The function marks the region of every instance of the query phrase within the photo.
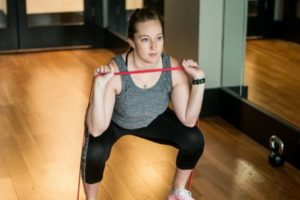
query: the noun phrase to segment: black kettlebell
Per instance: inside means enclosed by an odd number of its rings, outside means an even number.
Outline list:
[[[283,157],[284,145],[283,141],[275,135],[272,135],[269,140],[269,144],[271,149],[271,152],[269,156],[269,163],[274,167],[278,167],[283,165],[285,161]]]

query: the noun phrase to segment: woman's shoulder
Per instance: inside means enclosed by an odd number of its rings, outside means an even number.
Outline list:
[[[179,83],[186,82],[187,78],[185,72],[182,70],[176,70],[172,71],[172,78],[173,86],[178,84]],[[169,56],[170,62],[171,67],[179,67],[181,66],[181,62],[176,58],[172,56]]]
[[[121,80],[120,76],[116,75],[109,81],[109,82],[108,86],[115,91],[115,94],[118,95],[120,93],[121,89]],[[117,64],[115,60],[113,59],[112,58],[108,64],[108,65],[114,69],[114,73],[118,73],[119,71],[118,65]]]
[[[122,62],[124,59],[124,54],[117,54],[115,55],[110,59],[113,60],[117,63]]]
[[[170,63],[170,67],[174,67],[179,66],[179,64],[178,60],[167,52],[163,52],[162,55],[163,59],[168,59]]]
[[[174,56],[169,56],[170,58],[171,67],[179,67],[180,65],[180,64],[177,58],[173,57]]]
[[[109,62],[108,64],[111,68],[112,66],[114,70],[114,72],[119,72],[118,64],[117,64],[116,60],[112,58]]]

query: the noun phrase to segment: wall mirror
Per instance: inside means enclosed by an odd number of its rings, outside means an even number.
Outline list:
[[[296,25],[300,26],[300,0],[293,0],[289,1],[281,0],[270,1],[266,0],[247,0],[243,1],[235,0],[234,1],[224,0],[224,33],[222,70],[222,86],[232,90],[256,106],[277,116],[293,126],[299,128],[300,126],[300,73],[300,32]]]

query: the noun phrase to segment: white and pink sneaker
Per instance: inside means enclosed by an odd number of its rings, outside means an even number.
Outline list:
[[[191,192],[187,190],[183,189],[177,189],[173,191],[172,191],[168,198],[168,200],[195,200],[192,196]]]

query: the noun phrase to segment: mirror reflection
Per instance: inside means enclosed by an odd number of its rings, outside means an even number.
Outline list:
[[[7,28],[7,0],[0,0],[0,29],[4,29]]]
[[[299,79],[300,75],[300,19],[299,15],[300,9],[300,0],[293,0],[289,1],[279,0],[272,1],[262,0],[247,0],[249,1],[234,2],[225,1],[224,18],[224,47],[223,70],[223,86],[230,88],[256,105],[261,108],[272,113],[295,126],[300,128],[300,83]],[[229,4],[234,7],[234,10],[229,10]],[[239,21],[236,18],[244,18]]]
[[[248,87],[248,100],[279,116],[288,121],[296,126],[300,127],[300,83],[299,79],[300,75],[300,61],[299,57],[300,53],[300,45],[292,42],[275,39],[270,40],[266,39],[261,40],[247,40],[244,80],[244,84]]]

